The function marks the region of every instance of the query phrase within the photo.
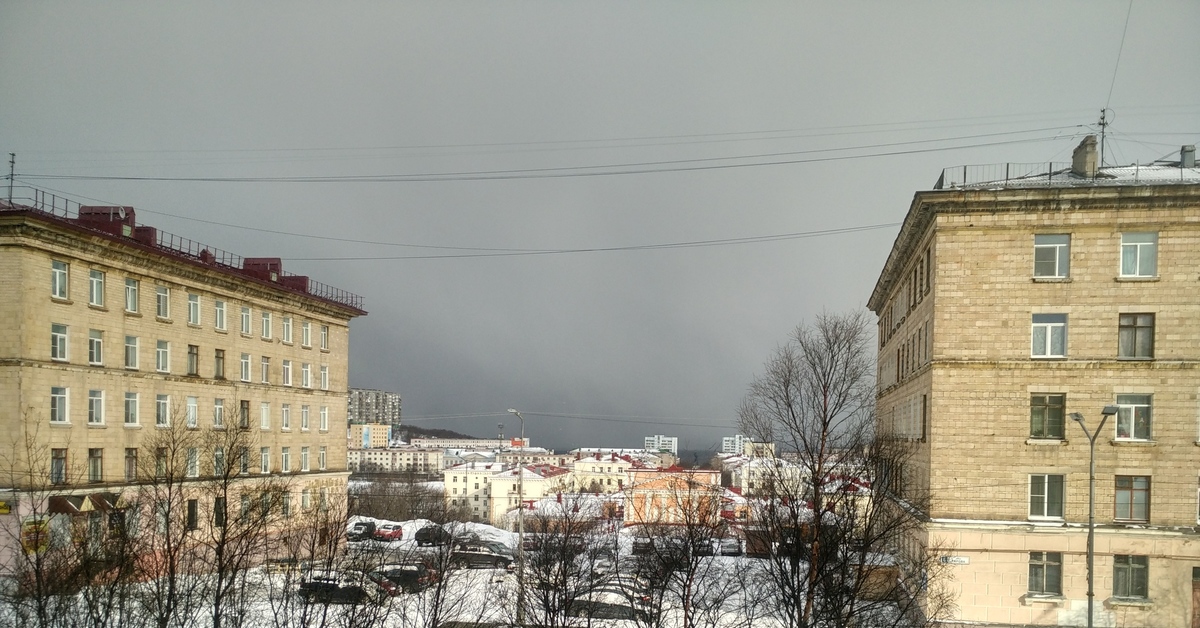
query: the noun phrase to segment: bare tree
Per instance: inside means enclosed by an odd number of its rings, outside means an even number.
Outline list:
[[[777,591],[778,613],[787,626],[798,628],[819,625],[845,626],[866,621],[878,626],[897,625],[922,616],[915,592],[924,590],[934,567],[930,550],[908,557],[899,550],[916,531],[917,521],[879,486],[879,469],[899,463],[908,450],[874,434],[874,347],[866,313],[822,314],[810,325],[800,325],[766,363],[764,373],[755,379],[739,410],[739,428],[757,441],[777,443],[786,459],[764,467],[768,474],[757,499],[753,499],[748,542],[767,556],[771,583]]]

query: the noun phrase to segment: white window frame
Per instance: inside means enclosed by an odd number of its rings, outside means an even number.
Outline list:
[[[282,360],[282,385],[287,386],[292,386],[291,369],[291,360]]]
[[[65,387],[51,387],[50,412],[50,422],[54,424],[69,424],[69,388]]]
[[[1066,494],[1066,477],[1061,474],[1030,474],[1029,481],[1028,515],[1031,520],[1062,520],[1065,512]],[[1051,502],[1053,488],[1056,482],[1059,493],[1057,504]],[[1057,513],[1054,512],[1053,505],[1057,506]],[[1040,504],[1035,504],[1035,500],[1040,500]]]
[[[216,428],[222,428],[225,426],[224,419],[224,399],[220,398],[214,399],[213,414],[213,426]]]
[[[104,390],[88,390],[88,425],[104,425]]]
[[[222,300],[214,300],[214,328],[218,330],[225,331],[226,329],[226,303]]]
[[[124,396],[124,424],[128,426],[135,426],[139,424],[139,393],[130,391],[127,391]]]
[[[300,427],[301,431],[309,431],[310,421],[310,405],[301,405],[301,418]]]
[[[327,365],[322,365],[319,367],[320,375],[319,382],[321,390],[329,390],[329,373]]]
[[[281,316],[282,333],[282,342],[288,344],[292,344],[292,317],[288,316]]]
[[[200,295],[189,293],[187,296],[188,307],[187,322],[191,325],[201,325],[201,308]]]
[[[52,338],[51,345],[51,360],[56,361],[64,362],[69,360],[69,326],[56,323],[52,323],[52,327],[51,334]]]
[[[156,394],[156,407],[155,424],[159,427],[170,427],[170,395],[164,394]]]
[[[139,369],[139,340],[137,336],[127,336],[125,338],[125,343],[124,362],[125,368],[135,370]]]
[[[311,324],[308,320],[301,323],[301,346],[307,348],[311,348]]]
[[[163,286],[156,286],[155,294],[156,298],[156,318],[166,320],[170,320],[170,296],[171,288]]]
[[[158,340],[156,343],[156,361],[155,363],[157,372],[166,373],[170,373],[170,342],[165,340]]]
[[[270,406],[269,402],[260,402],[260,430],[270,430],[271,426],[270,417]]]
[[[1033,314],[1031,325],[1031,358],[1066,358],[1068,351],[1068,314],[1047,313],[1045,314]],[[1055,339],[1057,335],[1061,347],[1061,353],[1055,353]]]
[[[240,333],[247,335],[252,335],[252,327],[251,308],[247,306],[242,306],[240,310]]]
[[[125,311],[129,313],[137,313],[139,310],[140,283],[137,279],[129,278],[125,278]]]
[[[1039,278],[1063,279],[1069,277],[1070,271],[1070,234],[1034,234],[1034,269],[1033,276]],[[1049,274],[1044,266],[1053,265],[1053,272]],[[1039,265],[1043,267],[1039,270]]]
[[[88,359],[89,365],[103,365],[103,330],[89,330]]]
[[[89,269],[89,305],[99,307],[104,307],[105,301],[105,275],[104,271],[93,269]]]
[[[310,454],[310,446],[302,446],[300,453],[300,472],[309,472],[310,470],[309,458]]]
[[[281,449],[281,473],[288,473],[291,471],[290,464],[290,447],[284,445]]]
[[[260,447],[260,472],[264,474],[270,474],[270,447]]]
[[[70,264],[57,260],[52,260],[52,269],[51,294],[52,298],[66,300],[69,298],[69,272]]]
[[[198,397],[188,396],[186,402],[186,426],[193,429],[198,427],[199,403]]]
[[[328,351],[329,349],[329,325],[320,325],[320,349]]]
[[[328,432],[328,419],[329,421],[328,406],[321,406],[319,414],[319,430],[323,432]]]
[[[251,355],[247,353],[242,353],[240,356],[240,379],[244,382],[251,382]]]
[[[268,384],[269,382],[270,358],[267,356],[262,356],[260,361],[261,375],[261,383]]]
[[[272,337],[272,333],[271,312],[265,310],[261,312],[261,338],[269,341]]]
[[[185,472],[187,477],[193,478],[199,477],[199,450],[195,447],[191,447],[186,450],[186,468]]]
[[[1121,441],[1148,441],[1152,439],[1154,433],[1153,416],[1153,394],[1122,394],[1117,396],[1118,413],[1114,427],[1115,431],[1115,439]],[[1145,408],[1145,419],[1143,429],[1139,429],[1138,410]]]
[[[281,430],[288,431],[290,430],[290,411],[291,407],[290,404],[285,403],[281,405]]]
[[[304,388],[311,388],[311,365],[308,363],[302,363],[301,374],[301,386]]]
[[[327,447],[323,445],[319,446],[318,455],[318,470],[326,470],[327,462]]]
[[[1157,276],[1157,264],[1158,232],[1122,232],[1121,236],[1120,277],[1150,278]]]

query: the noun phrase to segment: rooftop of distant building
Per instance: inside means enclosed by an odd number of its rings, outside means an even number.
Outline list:
[[[281,258],[247,258],[145,225],[138,225],[135,218],[136,209],[124,206],[89,206],[51,192],[28,186],[12,186],[0,201],[0,214],[25,212],[72,229],[83,230],[138,248],[148,249],[159,254],[236,275],[240,278],[271,285],[276,288],[305,295],[351,309],[358,315],[365,314],[362,297],[303,276],[283,271]]]

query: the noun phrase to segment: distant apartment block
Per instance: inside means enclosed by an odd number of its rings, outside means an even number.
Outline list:
[[[661,435],[649,436],[644,438],[644,448],[650,452],[668,452],[676,456],[678,455],[678,438]]]
[[[421,447],[435,447],[445,449],[471,449],[494,450],[515,447],[529,447],[529,438],[524,439],[523,444],[521,438],[489,439],[473,439],[469,438],[463,439],[451,438],[420,437],[410,439],[410,445]]]
[[[388,424],[394,426],[401,426],[401,396],[396,393],[381,390],[350,388],[348,398],[348,419],[351,424],[360,423]]]
[[[391,442],[392,424],[384,424],[374,423],[372,424],[350,424],[348,432],[348,449],[356,449],[387,448]]]

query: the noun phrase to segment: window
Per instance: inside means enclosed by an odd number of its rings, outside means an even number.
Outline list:
[[[240,311],[240,332],[247,335],[251,334],[251,310],[249,307],[243,306]]]
[[[304,347],[311,347],[311,326],[310,322],[306,321],[301,323],[301,345]]]
[[[95,483],[103,481],[103,450],[99,448],[88,448],[88,481]]]
[[[264,339],[271,339],[272,335],[271,328],[271,313],[264,310],[261,314],[261,337]]]
[[[213,422],[214,427],[219,428],[224,427],[224,399],[214,399]]]
[[[290,447],[281,447],[281,472],[286,473],[290,472]]]
[[[290,430],[290,404],[282,404],[281,409],[281,429],[286,430]]]
[[[126,392],[124,398],[124,425],[137,425],[139,422],[139,394],[136,392]]]
[[[223,446],[215,446],[213,452],[213,475],[218,476],[225,476],[227,472],[225,452]]]
[[[214,497],[213,504],[213,526],[217,528],[222,528],[226,526],[227,516],[227,502],[225,497]]]
[[[187,375],[198,376],[198,363],[199,347],[196,345],[188,345],[187,362]]]
[[[89,390],[88,419],[89,424],[97,425],[104,423],[104,393],[100,390]]]
[[[1069,260],[1070,234],[1036,234],[1034,238],[1034,277],[1064,278],[1069,276]]]
[[[1151,314],[1119,314],[1118,357],[1130,359],[1146,359],[1153,358],[1154,352],[1154,337],[1155,315]]]
[[[188,324],[193,325],[200,325],[200,296],[195,294],[187,294],[188,306]]]
[[[214,300],[214,325],[215,329],[224,331],[226,328],[226,305],[224,301],[220,300]]]
[[[187,397],[186,404],[186,426],[189,428],[196,428],[198,425],[198,397]]]
[[[270,472],[270,460],[269,447],[262,447],[260,450],[260,472],[266,474]]]
[[[1154,232],[1121,233],[1121,261],[1120,276],[1125,277],[1154,277],[1157,273],[1157,240],[1158,234]]]
[[[68,287],[69,265],[63,261],[52,260],[52,269],[51,294],[53,298],[64,299],[68,299]]]
[[[125,311],[131,313],[137,313],[139,310],[139,281],[131,278],[125,278]]]
[[[125,351],[124,356],[125,368],[134,369],[138,369],[138,338],[135,336],[125,336]]]
[[[89,345],[88,358],[89,364],[96,365],[102,365],[103,361],[103,332],[98,330],[89,330]]]
[[[309,458],[310,448],[306,446],[301,447],[300,460],[300,472],[307,472],[310,470],[309,463]]]
[[[1063,518],[1064,490],[1064,475],[1034,474],[1030,476],[1029,518]]]
[[[169,372],[170,355],[169,346],[169,341],[162,340],[158,340],[156,346],[156,370],[159,372]]]
[[[328,431],[328,418],[329,420],[328,411],[328,407],[322,406],[319,414],[320,418],[320,422],[319,429],[322,431]]]
[[[320,325],[320,348],[323,350],[329,350],[329,329],[328,325]]]
[[[282,360],[282,385],[287,386],[292,386],[291,375],[291,360]]]
[[[170,425],[169,417],[170,415],[170,400],[169,395],[159,394],[156,397],[156,403],[155,422],[157,426],[165,427]]]
[[[281,317],[282,323],[282,341],[286,343],[292,343],[292,317]]]
[[[155,449],[155,477],[162,478],[166,476],[169,454],[168,448],[162,447]]]
[[[1113,596],[1119,598],[1148,599],[1148,556],[1114,555]]]
[[[1029,552],[1028,581],[1028,593],[1035,596],[1060,596],[1062,592],[1061,582],[1062,578],[1062,554],[1057,552]]]
[[[186,476],[189,477],[194,478],[199,476],[199,450],[195,447],[189,447],[186,452]]]
[[[125,448],[125,480],[128,482],[136,481],[137,477],[137,470],[138,450],[135,448]]]
[[[1032,357],[1066,357],[1067,315],[1063,314],[1033,314],[1032,319]]]
[[[68,358],[68,342],[67,326],[60,324],[52,324],[51,359],[57,361],[66,361]]]
[[[1117,395],[1117,401],[1118,409],[1116,431],[1116,439],[1143,440],[1149,440],[1151,436],[1152,414],[1151,395]]]
[[[301,408],[301,427],[300,425],[302,431],[309,431],[310,407],[307,405],[302,405]]]
[[[224,349],[216,349],[214,352],[214,379],[224,379],[225,353]]]
[[[1030,437],[1040,439],[1064,439],[1064,421],[1065,395],[1059,394],[1036,394],[1031,396],[1031,420]]]
[[[89,270],[89,305],[100,307],[104,307],[105,297],[105,272],[96,270]]]
[[[198,499],[189,499],[186,503],[186,530],[193,531],[198,529],[198,523],[199,519],[198,514]]]
[[[326,446],[320,446],[318,452],[318,470],[326,470]]]
[[[302,510],[309,510],[311,507],[311,489],[306,488],[302,490],[301,501],[301,506]]]
[[[1136,521],[1145,522],[1149,521],[1151,480],[1149,476],[1115,476],[1115,510],[1114,519],[1124,521]]]
[[[285,491],[281,496],[281,515],[286,518],[291,516],[291,494]]]
[[[243,353],[240,357],[240,379],[244,382],[249,382],[251,379],[251,358],[250,354]]]
[[[250,401],[246,400],[239,401],[238,425],[239,429],[249,429]]]
[[[311,388],[311,365],[307,363],[303,363],[301,370],[301,383],[302,387],[307,388]]]
[[[264,430],[270,430],[270,408],[268,402],[262,402],[260,405],[260,428]]]
[[[240,466],[239,470],[241,474],[247,474],[249,466],[249,448],[244,446],[239,449]]]
[[[67,449],[51,449],[50,472],[50,482],[53,484],[65,484],[67,481]]]
[[[67,388],[63,387],[52,387],[50,401],[50,421],[53,423],[67,423],[69,419],[68,410],[68,395]]]
[[[261,361],[261,382],[265,384],[269,382],[269,374],[270,358],[266,356],[262,356]]]
[[[156,286],[156,317],[160,319],[170,319],[170,288],[160,286]]]
[[[320,368],[320,390],[329,390],[329,379],[328,366],[322,365]]]

